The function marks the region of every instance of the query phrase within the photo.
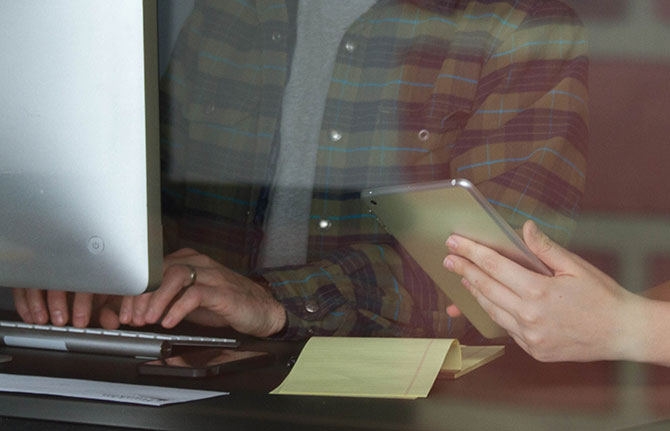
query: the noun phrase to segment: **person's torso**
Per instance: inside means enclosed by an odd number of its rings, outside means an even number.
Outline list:
[[[461,150],[454,145],[476,102],[480,70],[499,38],[522,20],[526,11],[513,9],[513,2],[500,2],[493,15],[485,2],[425,1],[433,7],[416,7],[420,1],[381,0],[349,27],[340,43],[329,84],[318,140],[309,223],[308,260],[316,259],[340,247],[358,243],[393,243],[358,198],[362,188],[451,178],[451,161]],[[180,179],[185,215],[181,228],[183,245],[197,248],[243,272],[253,269],[261,241],[269,187],[273,182],[284,88],[288,80],[295,36],[295,19],[284,1],[260,0],[248,2],[201,1],[184,29],[181,55],[168,72],[165,83],[168,91],[181,92],[180,79],[194,84],[181,109],[186,142],[170,144],[172,171]]]

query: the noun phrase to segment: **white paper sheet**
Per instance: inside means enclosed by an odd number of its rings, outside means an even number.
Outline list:
[[[0,374],[0,391],[72,397],[107,401],[114,402],[159,406],[209,398],[229,394],[226,392],[221,392],[139,385],[126,384],[74,379],[5,374]]]

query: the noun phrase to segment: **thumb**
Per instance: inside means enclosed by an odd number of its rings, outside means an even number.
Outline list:
[[[566,270],[572,261],[571,256],[573,254],[566,250],[557,244],[541,231],[532,220],[527,220],[523,227],[523,235],[524,241],[530,250],[544,263],[555,272],[562,272]]]

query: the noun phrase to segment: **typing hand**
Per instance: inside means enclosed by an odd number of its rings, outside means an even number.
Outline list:
[[[17,312],[26,323],[37,324],[44,324],[51,323],[58,326],[66,325],[71,321],[72,326],[85,327],[89,325],[94,309],[98,308],[108,300],[108,296],[95,295],[87,293],[70,293],[62,291],[44,291],[37,289],[24,289],[14,288],[13,293],[14,303]],[[71,302],[72,313],[69,312]]]
[[[208,257],[191,249],[182,249],[164,258],[163,281],[159,289],[153,292],[134,297],[124,297],[120,306],[119,323],[139,326],[160,322],[163,327],[172,328],[184,319],[205,326],[230,326],[239,332],[262,337],[271,335],[280,331],[285,324],[285,312],[283,306],[275,300],[268,290],[249,279],[236,273]]]

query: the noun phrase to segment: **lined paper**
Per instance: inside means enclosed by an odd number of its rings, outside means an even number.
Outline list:
[[[458,341],[453,339],[364,338],[339,337],[313,337],[308,341],[290,373],[281,385],[270,393],[276,394],[395,398],[409,398],[426,397],[443,365],[449,369],[461,369],[461,360]]]

